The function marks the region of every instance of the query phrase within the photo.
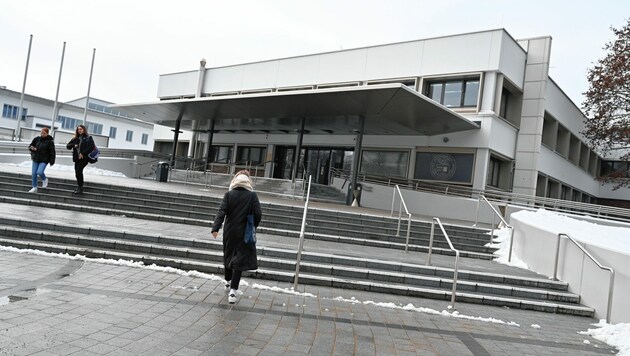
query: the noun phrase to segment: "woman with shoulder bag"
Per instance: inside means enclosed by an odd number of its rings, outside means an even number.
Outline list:
[[[245,243],[245,237],[248,215],[253,215],[253,222],[255,227],[259,226],[262,216],[260,202],[252,187],[252,183],[248,171],[244,170],[236,173],[230,184],[229,191],[225,193],[212,227],[212,236],[217,239],[218,233],[225,219],[223,238],[223,247],[226,287],[230,287],[228,295],[228,302],[233,305],[236,301],[236,292],[239,286],[242,272],[257,269],[256,243]]]
[[[38,190],[37,176],[41,177],[42,181],[42,188],[47,188],[48,184],[48,179],[44,172],[48,164],[53,167],[56,157],[54,142],[53,138],[49,134],[49,128],[45,127],[41,129],[41,135],[34,138],[28,148],[31,153],[32,165],[32,188],[28,193],[36,193]]]
[[[78,187],[74,192],[74,194],[82,194],[84,182],[83,170],[88,164],[88,154],[94,150],[95,146],[93,139],[88,133],[87,128],[83,125],[78,125],[75,131],[75,134],[71,140],[67,143],[67,149],[72,151],[76,179]]]

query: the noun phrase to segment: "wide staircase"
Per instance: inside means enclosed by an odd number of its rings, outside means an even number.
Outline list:
[[[83,195],[73,196],[74,180],[55,179],[37,194],[26,193],[31,176],[17,173],[0,172],[0,201],[7,206],[29,205],[59,211],[59,221],[47,222],[5,211],[0,214],[0,245],[84,255],[89,257],[132,260],[157,265],[222,274],[222,246],[220,240],[208,239],[209,227],[220,203],[221,197],[93,183],[89,183]],[[303,284],[318,285],[437,299],[450,300],[453,280],[454,254],[439,233],[435,234],[433,264],[426,265],[431,225],[423,221],[412,221],[408,242],[405,222],[398,228],[398,220],[383,214],[353,212],[341,209],[309,208],[305,227],[306,249],[301,258],[299,282]],[[457,302],[464,302],[578,315],[593,316],[593,309],[581,305],[579,296],[568,292],[567,283],[547,279],[528,271],[502,265],[491,261],[494,250],[486,245],[490,239],[489,230],[446,223],[445,229],[455,247],[462,255],[457,285]],[[297,256],[296,248],[301,226],[303,207],[294,201],[283,201],[260,194],[264,217],[258,229],[260,235],[258,244],[259,270],[244,274],[249,277],[293,283]],[[133,223],[124,229],[99,223],[97,213],[122,217]],[[77,211],[94,215],[94,223],[74,224],[68,217]],[[191,234],[169,233],[167,227],[180,226]]]

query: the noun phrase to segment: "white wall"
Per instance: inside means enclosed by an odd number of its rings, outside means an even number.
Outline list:
[[[600,190],[600,184],[591,176],[583,170],[558,154],[552,151],[545,146],[541,146],[538,168],[541,173],[579,189],[593,196],[599,196]]]
[[[565,238],[561,238],[558,273],[558,279],[568,282],[570,291],[580,295],[581,303],[595,309],[595,317],[600,318],[605,318],[607,309],[609,285],[609,273],[602,270],[587,257],[572,243]],[[554,269],[556,248],[559,231],[549,231],[533,225],[512,215],[509,222],[514,228],[514,253],[528,265],[531,270],[552,277]],[[626,298],[630,292],[630,275],[627,265],[629,256],[616,251],[608,250],[600,247],[582,243],[583,247],[597,259],[602,265],[610,267],[615,271],[614,287],[611,323],[630,322],[630,298]]]
[[[491,71],[500,71],[518,86],[522,85],[524,70],[525,53],[515,41],[502,30],[487,31],[347,50],[207,69],[204,81],[204,93],[228,92],[283,87],[306,86],[321,84],[347,82],[363,82],[371,80]],[[185,72],[160,75],[158,89],[158,98],[169,98],[194,95],[197,87],[198,71]]]

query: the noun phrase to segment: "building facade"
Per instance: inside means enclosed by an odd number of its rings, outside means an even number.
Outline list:
[[[517,40],[503,29],[493,30],[265,61],[160,75],[156,107],[166,102],[193,103],[187,111],[203,111],[203,105],[216,100],[215,109],[238,98],[255,97],[261,103],[287,93],[324,93],[342,88],[350,90],[393,84],[398,84],[432,100],[443,109],[479,124],[478,128],[451,132],[445,123],[443,133],[422,134],[422,130],[409,130],[408,134],[389,133],[385,124],[379,133],[367,133],[360,138],[352,133],[336,133],[332,123],[331,130],[319,129],[309,133],[309,126],[321,118],[307,113],[306,124],[293,130],[265,128],[253,113],[235,114],[233,120],[250,124],[249,129],[230,129],[226,113],[219,129],[202,125],[203,112],[190,121],[187,128],[193,131],[190,151],[197,159],[207,155],[210,162],[260,165],[267,177],[290,178],[299,146],[298,176],[312,175],[316,182],[326,184],[333,169],[348,170],[358,156],[358,173],[363,174],[462,185],[478,189],[496,189],[522,194],[593,203],[599,200],[630,200],[628,189],[613,191],[610,186],[603,186],[594,179],[604,169],[614,169],[615,165],[624,164],[602,156],[588,147],[581,134],[586,117],[549,76],[552,39],[548,36]],[[172,133],[162,131],[159,141],[172,142]],[[154,118],[156,123],[174,122],[174,117]],[[400,115],[407,115],[408,107],[400,103]],[[334,123],[348,118],[338,114]],[[134,105],[119,108],[134,111]],[[215,114],[207,112],[209,119]]]
[[[90,134],[94,136],[98,144],[104,147],[143,150],[153,151],[153,124],[132,118],[117,110],[113,110],[109,107],[112,103],[90,97],[88,109],[86,125]],[[36,96],[25,94],[23,104],[22,120],[20,127],[22,140],[28,140],[37,135],[42,127],[51,127],[53,113],[54,101]],[[6,140],[11,140],[17,128],[17,120],[19,109],[21,93],[0,87],[0,103],[2,107],[2,114],[0,118],[0,136]],[[57,105],[58,111],[56,120],[54,122],[54,131],[58,131],[63,138],[74,133],[76,126],[83,123],[84,112],[86,97]]]

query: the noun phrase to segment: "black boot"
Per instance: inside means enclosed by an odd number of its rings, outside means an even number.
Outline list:
[[[82,194],[83,192],[83,191],[82,187],[77,187],[77,189],[72,193],[75,194]]]

